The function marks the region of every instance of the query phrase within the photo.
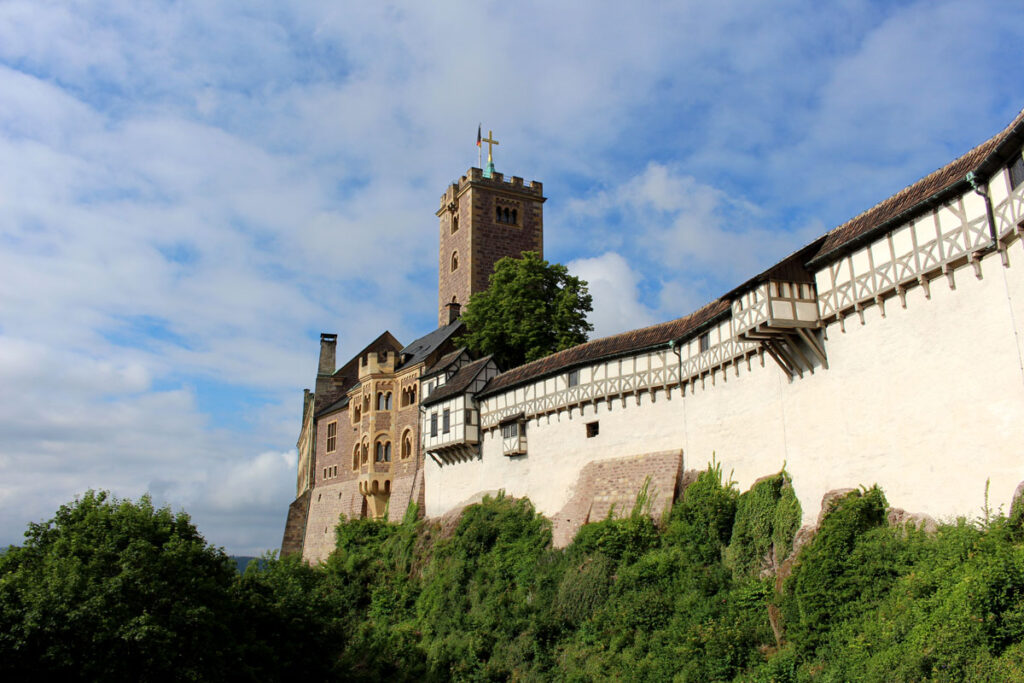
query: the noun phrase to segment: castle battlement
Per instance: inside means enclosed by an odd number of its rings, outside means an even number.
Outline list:
[[[440,208],[439,213],[444,210],[460,195],[473,186],[502,191],[511,191],[521,194],[529,195],[541,202],[547,200],[543,195],[543,184],[539,181],[533,180],[526,184],[520,176],[512,176],[507,180],[502,173],[495,172],[490,178],[483,176],[483,169],[472,167],[456,182],[451,183],[440,199]]]

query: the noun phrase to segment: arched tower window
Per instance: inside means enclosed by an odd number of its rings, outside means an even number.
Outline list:
[[[452,253],[451,260],[451,272],[457,270],[459,265],[459,260],[457,251]]]
[[[412,434],[411,430],[406,430],[403,435],[402,440],[401,458],[404,460],[409,458],[412,453]]]
[[[505,224],[510,222],[510,212],[508,208],[504,208],[503,211],[503,216]]]
[[[383,458],[384,456],[384,462],[391,462],[391,455],[392,447],[390,442],[385,442],[384,447]]]
[[[392,407],[392,392],[386,392],[384,399],[384,409],[389,411]]]
[[[517,211],[516,209],[512,209],[511,214],[511,222],[514,226],[518,224],[517,217]]]
[[[368,449],[369,451],[368,443],[364,442],[361,449],[361,463],[366,464],[368,460]]]
[[[501,207],[496,207],[496,221],[498,222],[502,222],[502,212]]]
[[[385,409],[385,396],[383,392],[378,392],[376,396],[376,409],[379,411]]]
[[[360,445],[356,444],[354,448],[352,460],[352,467],[354,470],[359,468],[360,460]]]
[[[453,214],[451,220],[451,233],[453,234],[457,232],[459,228],[458,219],[457,215]]]

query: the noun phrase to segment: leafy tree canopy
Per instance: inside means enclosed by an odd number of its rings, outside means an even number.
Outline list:
[[[230,668],[230,654],[221,649],[231,641],[229,624],[224,623],[237,570],[222,550],[208,546],[184,512],[175,514],[167,507],[155,508],[147,496],[137,503],[90,491],[73,503],[61,506],[51,521],[29,525],[24,545],[0,555],[0,671],[22,677],[46,670],[68,678],[93,680],[222,679]]]
[[[460,338],[460,343],[481,354],[492,354],[500,367],[508,369],[584,342],[593,327],[586,319],[586,314],[592,311],[592,298],[588,291],[586,282],[569,274],[565,265],[548,263],[535,252],[524,252],[521,259],[506,257],[497,262],[487,290],[473,295],[461,316],[468,332]]]

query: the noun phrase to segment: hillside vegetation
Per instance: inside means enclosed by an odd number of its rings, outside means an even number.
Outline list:
[[[892,681],[1024,681],[1024,546],[1021,519],[1000,516],[939,526],[935,534],[886,525],[887,501],[876,487],[837,498],[814,537],[791,557],[801,512],[785,472],[762,481],[742,495],[712,466],[691,485],[658,526],[650,520],[643,495],[630,515],[586,525],[567,549],[552,550],[550,525],[525,499],[493,498],[467,508],[457,522],[418,522],[412,509],[400,525],[358,519],[337,526],[338,548],[322,567],[310,567],[294,557],[268,560],[237,578],[224,554],[199,546],[181,518],[147,505],[90,497],[66,507],[47,525],[32,525],[26,545],[0,556],[0,673],[59,671],[76,678],[292,679],[301,674],[319,679],[391,680]],[[117,510],[130,512],[132,524],[118,524]],[[155,584],[145,587],[144,567],[153,570]]]

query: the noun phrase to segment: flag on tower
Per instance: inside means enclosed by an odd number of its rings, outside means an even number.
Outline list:
[[[481,133],[481,128],[482,124],[478,124],[478,134],[476,144],[479,147],[481,147],[481,142],[482,138]]]

